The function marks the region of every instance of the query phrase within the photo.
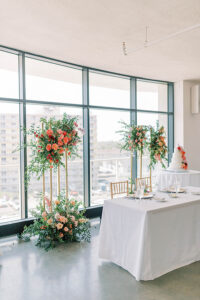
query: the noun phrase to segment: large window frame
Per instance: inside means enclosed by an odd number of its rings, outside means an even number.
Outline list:
[[[0,102],[6,102],[19,103],[19,116],[20,126],[26,127],[26,104],[30,104],[63,106],[78,107],[83,109],[83,125],[85,129],[85,134],[83,140],[83,169],[84,177],[83,181],[84,187],[84,202],[87,209],[87,216],[92,217],[101,214],[102,207],[90,206],[90,125],[89,118],[91,109],[111,110],[126,111],[130,113],[130,121],[137,123],[137,112],[156,113],[167,115],[168,123],[168,148],[169,150],[168,157],[170,161],[173,152],[174,144],[174,83],[143,78],[111,72],[69,63],[64,61],[58,60],[11,48],[0,46],[0,50],[3,51],[13,53],[18,55],[18,64],[19,68],[18,72],[19,78],[19,98],[0,98]],[[82,104],[77,104],[53,101],[29,100],[26,96],[26,80],[25,59],[26,57],[51,63],[67,67],[78,69],[82,71]],[[106,106],[90,105],[89,84],[89,72],[93,72],[128,79],[130,82],[130,106],[129,108]],[[154,111],[137,109],[137,80],[144,80],[148,82],[153,82],[167,85],[167,89],[168,93],[167,98],[167,111]],[[12,222],[0,224],[0,228],[5,229],[0,231],[0,236],[8,234],[15,233],[20,230],[24,224],[31,221],[28,217],[28,195],[24,184],[25,178],[25,172],[27,164],[27,153],[26,149],[22,149],[20,154],[20,158],[21,206],[21,220],[17,220]],[[133,162],[133,176],[136,176],[137,172],[137,158],[135,155]],[[20,138],[20,144],[26,143],[26,138],[21,131]]]

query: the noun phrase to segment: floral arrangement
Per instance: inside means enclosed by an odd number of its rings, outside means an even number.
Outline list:
[[[180,146],[177,147],[177,148],[181,154],[182,159],[181,166],[182,169],[187,170],[188,168],[188,164],[186,158],[184,149]]]
[[[123,128],[122,129],[121,131],[117,131],[122,135],[121,144],[121,149],[124,150],[132,152],[137,151],[138,151],[143,154],[143,152],[147,145],[147,136],[148,127],[143,125],[139,125],[137,126],[133,124],[128,124],[124,122],[119,122],[121,123]]]
[[[80,134],[84,133],[83,129],[79,128],[77,123],[78,119],[75,115],[75,117],[68,116],[65,112],[61,120],[56,120],[55,118],[51,118],[48,120],[41,118],[40,121],[42,125],[35,128],[34,124],[32,124],[30,130],[27,131],[26,134],[31,136],[29,144],[25,145],[31,148],[31,160],[29,165],[27,169],[27,179],[29,180],[32,174],[36,174],[38,180],[44,172],[50,168],[57,168],[58,165],[64,165],[62,161],[65,152],[69,157],[73,157],[78,156],[78,149],[77,145],[80,143],[81,139]]]
[[[46,210],[41,203],[32,213],[35,218],[34,223],[27,227],[25,226],[23,233],[18,237],[26,241],[30,240],[31,236],[37,236],[37,240],[36,245],[42,247],[46,250],[53,248],[59,243],[85,240],[83,241],[90,241],[90,225],[89,220],[84,217],[84,210],[81,211],[80,208],[81,203],[74,200],[66,201],[65,196],[59,196],[57,200],[55,200],[53,204],[53,209],[51,213],[50,208],[50,203],[49,199],[45,197],[46,204]]]
[[[150,162],[149,167],[151,168],[155,166],[159,161],[164,169],[166,167],[164,162],[166,161],[167,163],[166,153],[167,155],[167,149],[166,140],[165,131],[163,126],[159,128],[157,123],[157,129],[155,129],[152,127],[150,127],[150,136],[148,148],[149,148],[150,156]]]

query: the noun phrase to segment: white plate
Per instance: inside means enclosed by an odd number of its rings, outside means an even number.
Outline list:
[[[196,191],[198,192],[192,192],[192,195],[200,195],[200,192]]]
[[[153,198],[153,194],[147,194],[149,195],[145,195],[142,197],[141,198],[141,199],[149,199]],[[134,197],[138,199],[140,199],[140,198],[140,197],[136,195]]]

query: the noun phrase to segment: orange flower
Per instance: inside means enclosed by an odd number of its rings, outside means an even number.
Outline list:
[[[68,152],[68,155],[71,155],[71,152]]]
[[[70,223],[69,228],[72,229],[72,224],[71,225]]]
[[[51,149],[51,144],[47,144],[46,149],[48,151],[52,150]]]
[[[58,230],[62,229],[63,228],[63,224],[60,223],[59,222],[56,226]]]
[[[61,154],[65,151],[63,150],[65,149],[61,148],[60,147],[59,154]]]
[[[54,204],[55,203],[57,205],[61,204],[60,203],[60,201],[59,200],[55,200]]]
[[[63,145],[63,143],[59,138],[58,143],[58,145],[61,146]]]
[[[53,134],[53,130],[49,129],[46,131],[46,134],[50,136],[51,135]]]
[[[67,232],[69,231],[68,227],[64,227],[64,231]]]
[[[47,222],[49,225],[52,224],[53,221],[51,217],[50,219],[47,220]]]
[[[60,239],[61,238],[65,235],[61,232],[59,234]]]
[[[71,202],[70,200],[71,205],[75,206],[73,205],[75,205],[75,201],[73,199]]]
[[[72,235],[72,230],[71,231],[70,229],[69,234]]]
[[[159,143],[160,148],[163,144],[162,142],[159,142]]]
[[[55,142],[52,146],[53,151],[54,150],[57,150],[58,148],[58,146]]]
[[[64,137],[63,142],[64,140],[64,144],[67,144],[69,140],[69,138],[68,137]]]
[[[51,170],[53,167],[53,165],[50,165]]]

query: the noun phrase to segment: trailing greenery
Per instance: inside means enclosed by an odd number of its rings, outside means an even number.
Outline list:
[[[85,210],[80,210],[81,203],[75,200],[66,201],[64,195],[61,195],[57,200],[53,202],[52,212],[50,212],[50,202],[48,198],[46,198],[46,209],[43,209],[42,202],[37,206],[35,210],[32,210],[32,214],[35,218],[34,223],[28,226],[29,227],[25,226],[23,233],[18,237],[28,242],[32,236],[36,236],[37,238],[36,246],[42,247],[46,250],[52,249],[59,243],[64,243],[68,242],[81,241],[83,240],[89,242],[91,237],[90,230],[90,225],[89,220],[84,217]]]
[[[158,122],[157,124],[157,128],[155,129],[152,127],[150,127],[150,136],[148,144],[148,147],[150,155],[150,162],[149,166],[150,168],[154,168],[157,163],[160,162],[163,168],[166,168],[165,162],[167,162],[168,161],[166,156],[167,154],[167,149],[165,131],[163,126],[162,126],[159,128]]]

